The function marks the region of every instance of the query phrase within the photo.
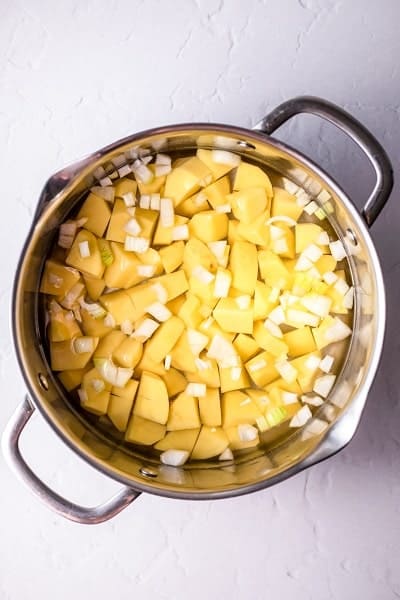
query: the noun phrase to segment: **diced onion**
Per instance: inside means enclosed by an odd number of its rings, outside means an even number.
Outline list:
[[[319,208],[317,203],[315,201],[311,201],[305,206],[304,207],[304,211],[309,215],[313,215],[318,209]]]
[[[73,343],[74,349],[76,353],[81,354],[91,352],[94,350],[94,341],[92,337],[84,336],[75,339]]]
[[[131,337],[139,341],[144,342],[148,340],[152,336],[159,326],[158,322],[148,318],[145,318],[135,331],[133,332]]]
[[[310,437],[321,435],[327,428],[329,424],[325,421],[317,418],[313,418],[307,425],[302,433],[301,437],[303,441],[312,438]]]
[[[98,186],[94,186],[89,190],[97,196],[101,197],[105,200],[109,202],[113,202],[114,200],[115,194],[115,190],[113,186],[108,186],[104,187]]]
[[[248,367],[251,372],[255,372],[264,368],[268,365],[267,364],[266,360],[262,359],[259,360],[249,365],[249,367]]]
[[[211,368],[211,363],[209,360],[205,360],[198,357],[196,357],[194,362],[195,362],[196,366],[200,372]]]
[[[316,407],[320,406],[324,404],[324,400],[319,396],[313,396],[301,395],[301,400],[306,404]]]
[[[221,259],[224,257],[226,246],[227,248],[227,242],[225,241],[217,241],[213,242],[210,242],[207,244],[209,248],[214,255],[217,259]]]
[[[287,241],[284,237],[279,239],[275,240],[273,244],[273,251],[277,254],[282,254],[287,253],[289,249]]]
[[[232,208],[230,204],[228,203],[224,204],[218,205],[215,207],[215,211],[218,213],[230,213],[232,210]]]
[[[158,165],[156,164],[154,169],[156,177],[161,177],[169,174],[172,170],[172,169],[171,165]]]
[[[323,279],[327,285],[331,285],[335,283],[338,279],[338,277],[334,272],[330,271],[324,274],[322,278],[324,278]]]
[[[349,288],[348,283],[347,285],[346,281],[341,278],[338,278],[338,279],[334,285],[335,290],[340,294],[343,296],[348,292]]]
[[[223,150],[212,150],[211,154],[211,158],[213,162],[230,166],[235,167],[239,165],[241,161],[241,157],[239,155]]]
[[[282,307],[278,306],[279,307],[276,307],[269,313],[268,318],[270,320],[276,324],[276,325],[280,325],[285,322],[285,315],[283,310]]]
[[[231,343],[226,340],[223,336],[219,334],[215,334],[212,339],[207,352],[207,356],[210,358],[214,358],[218,361],[223,361],[231,357],[237,359],[237,355],[235,349]],[[238,364],[236,363],[228,366],[235,366]]]
[[[257,428],[249,424],[241,424],[237,426],[238,435],[239,439],[243,442],[248,442],[256,440],[258,437],[258,432]]]
[[[193,268],[192,272],[192,275],[202,283],[206,285],[210,283],[214,280],[215,276],[209,271],[201,265],[197,265]]]
[[[146,312],[152,316],[160,322],[164,322],[168,320],[172,315],[171,311],[163,304],[160,302],[156,302],[147,307]]]
[[[235,301],[237,305],[240,309],[245,310],[249,308],[250,306],[251,300],[251,296],[246,294],[242,295],[235,298]]]
[[[152,291],[154,291],[158,301],[165,305],[168,300],[168,294],[166,289],[162,284],[157,282],[151,286]]]
[[[271,225],[270,228],[270,234],[271,240],[275,241],[282,238],[285,234],[285,231],[280,227],[276,227],[278,226]]]
[[[174,209],[172,199],[168,198],[161,198],[160,203],[160,222],[163,227],[172,227],[174,224],[175,217],[174,213]]]
[[[326,317],[329,313],[332,303],[332,299],[326,296],[321,295],[317,294],[308,294],[300,299],[301,304],[309,311],[314,314],[320,317]]]
[[[339,240],[332,242],[329,243],[329,246],[331,254],[335,260],[339,262],[345,258],[346,256],[346,251],[344,247],[342,242]]]
[[[167,354],[165,357],[164,362],[164,366],[165,370],[169,371],[171,367],[172,357],[170,354]]]
[[[112,181],[110,177],[106,176],[106,177],[101,178],[99,182],[101,187],[107,187],[112,185]]]
[[[91,256],[88,240],[87,242],[86,240],[79,243],[79,248],[80,256],[83,258],[87,258]]]
[[[213,294],[215,298],[223,298],[228,296],[229,291],[231,284],[232,277],[230,271],[224,271],[218,268],[215,278],[214,290]]]
[[[206,347],[209,341],[209,337],[194,329],[187,329],[187,340],[192,352],[196,356],[198,356],[202,350]]]
[[[162,165],[164,166],[171,165],[171,157],[167,155],[162,153],[158,153],[156,156],[155,161],[155,165]]]
[[[277,215],[279,216],[274,216],[269,218],[265,223],[267,225],[271,225],[276,222],[282,222],[286,223],[291,227],[296,226],[297,222],[293,219],[292,218],[285,215]]]
[[[256,418],[256,424],[258,428],[261,432],[263,432],[267,431],[270,427],[266,418],[264,417],[266,416],[261,416]]]
[[[296,380],[297,376],[297,370],[287,361],[282,359],[278,359],[275,363],[275,367],[278,372],[283,379],[288,383],[292,383]]]
[[[142,163],[136,166],[135,166],[133,171],[137,180],[141,183],[146,184],[151,182],[152,181],[154,177],[152,171],[144,164]]]
[[[85,310],[90,313],[91,316],[96,319],[101,318],[106,315],[106,311],[100,304],[96,303],[89,303],[85,302],[83,298],[80,298],[79,301],[80,306]]]
[[[310,244],[310,245],[306,247],[302,253],[302,256],[304,256],[312,262],[314,263],[320,259],[323,253],[321,249],[316,245],[314,244]]]
[[[232,381],[238,381],[240,378],[242,374],[242,367],[232,367],[231,370],[230,374]]]
[[[346,293],[343,298],[343,306],[348,309],[352,309],[353,308],[354,298],[354,287],[350,287]]]
[[[144,253],[148,250],[150,246],[150,242],[148,239],[141,237],[135,237],[127,235],[125,239],[124,249],[127,251],[133,251],[140,254]]]
[[[308,258],[302,254],[301,254],[298,259],[294,267],[295,271],[306,271],[313,267],[313,262]]]
[[[320,362],[319,367],[323,372],[328,373],[330,372],[334,362],[334,357],[330,355],[326,355]]]
[[[120,329],[121,327],[121,332],[127,335],[131,335],[133,332],[133,324],[132,322],[128,320],[124,320],[121,324]]]
[[[138,236],[142,229],[138,222],[135,218],[131,218],[126,224],[124,227],[124,231],[128,233],[130,235],[135,237]]]
[[[81,403],[83,403],[87,402],[88,398],[88,396],[86,390],[82,389],[78,389],[77,392]]]
[[[172,233],[172,241],[186,240],[189,239],[189,229],[187,224],[185,224],[174,227]]]
[[[279,338],[283,338],[283,334],[279,326],[271,320],[267,318],[264,322],[264,326],[269,332],[269,333],[275,337]]]
[[[176,467],[182,466],[189,458],[189,452],[184,450],[169,449],[160,454],[160,460],[163,464]]]
[[[124,387],[129,380],[133,374],[133,369],[127,368],[118,367],[109,359],[94,359],[94,363],[96,368],[99,372],[104,380],[116,387]]]
[[[287,309],[287,320],[288,320],[302,326],[304,325],[308,325],[312,327],[317,327],[319,323],[319,317],[316,315],[308,312],[295,309]]]
[[[156,269],[155,265],[148,265],[144,264],[142,265],[138,265],[137,268],[137,272],[139,276],[148,278],[153,276],[155,273],[155,269]]]
[[[51,272],[49,272],[47,277],[49,284],[55,288],[60,288],[62,285],[64,280],[63,279],[63,278]]]
[[[152,193],[150,199],[150,208],[153,210],[160,210],[160,194],[158,193]]]
[[[134,207],[136,204],[136,199],[133,193],[132,192],[128,192],[124,194],[123,194],[122,198],[126,207]]]
[[[339,317],[335,317],[334,324],[326,330],[325,334],[326,340],[332,343],[344,340],[346,338],[351,335],[352,331]]]
[[[151,208],[150,207],[150,195],[146,194],[140,196],[139,204],[140,208],[147,209]]]
[[[313,387],[313,391],[324,398],[328,396],[334,384],[336,377],[335,375],[325,375],[316,379]]]
[[[105,316],[104,321],[104,325],[107,327],[115,327],[116,323],[114,318],[112,314],[110,313],[109,313]]]
[[[219,455],[218,459],[221,461],[224,461],[233,460],[234,457],[232,452],[230,448],[228,447]]]
[[[192,382],[187,384],[185,391],[186,394],[191,396],[198,397],[204,397],[206,394],[206,384],[202,383],[194,383]]]
[[[297,402],[298,400],[298,395],[292,392],[284,391],[282,391],[282,399],[284,404],[287,405],[293,404]]]
[[[294,415],[289,424],[289,427],[294,427],[292,428],[300,427],[304,426],[307,422],[312,416],[312,414],[308,406],[304,406]]]
[[[305,362],[305,366],[308,370],[313,371],[314,371],[320,367],[320,360],[317,356],[313,355],[310,355]]]
[[[316,243],[320,245],[329,245],[330,240],[329,237],[328,233],[326,231],[322,231],[318,236],[316,240]]]

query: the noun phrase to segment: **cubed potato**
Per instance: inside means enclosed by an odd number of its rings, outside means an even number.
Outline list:
[[[162,275],[164,271],[163,265],[161,261],[161,257],[159,252],[153,248],[149,248],[147,251],[139,254],[138,257],[141,263],[145,265],[154,266],[154,275],[157,276]]]
[[[259,216],[269,210],[269,200],[267,196],[265,188],[261,187],[249,187],[229,194],[226,198],[231,205],[234,216],[242,223],[248,225],[252,223]]]
[[[247,361],[251,358],[256,355],[259,350],[259,346],[255,341],[253,337],[241,333],[234,340],[233,344],[239,355],[243,363]]]
[[[74,340],[64,340],[66,341],[54,342],[50,342],[50,352],[51,366],[52,370],[57,371],[83,369],[92,357],[94,351],[82,353],[77,353],[74,349]],[[98,338],[93,338],[93,345],[95,350],[99,340]]]
[[[218,302],[213,311],[213,316],[221,328],[227,332],[253,334],[253,305],[252,301],[247,308],[240,308],[235,298],[221,298]]]
[[[137,182],[133,179],[126,177],[124,177],[117,180],[114,185],[115,195],[116,198],[120,198],[123,199],[124,194],[132,193],[135,198],[137,190]]]
[[[227,367],[229,368],[221,367],[219,368],[220,374],[220,385],[222,393],[229,392],[236,390],[244,389],[250,385],[250,380],[247,373],[243,366],[237,367]]]
[[[138,180],[138,188],[140,195],[145,195],[162,192],[165,185],[166,179],[166,175],[160,176],[155,176],[155,165],[151,164],[147,166],[153,174],[153,179],[147,183],[143,183]]]
[[[285,216],[297,221],[301,215],[303,211],[303,207],[297,204],[296,197],[288,192],[282,188],[277,187],[273,187],[273,197],[272,204],[271,215],[275,217],[278,216]]]
[[[80,273],[76,270],[61,264],[49,258],[46,262],[40,285],[40,292],[47,294],[58,296],[65,296],[68,292],[80,279]]]
[[[80,400],[81,406],[88,411],[99,416],[107,413],[110,396],[111,385],[103,380],[95,368],[89,371],[83,376],[82,387],[85,393],[85,398]],[[99,383],[103,385],[103,389],[97,392],[94,383]]]
[[[294,359],[289,362],[297,371],[297,381],[301,389],[304,394],[312,391],[314,383],[316,378],[320,372],[318,366],[311,367],[309,361],[310,357],[315,357],[321,360],[321,354],[318,350],[314,352],[310,353]]]
[[[173,315],[167,321],[163,322],[151,338],[147,343],[146,347],[149,358],[155,362],[160,362],[169,354],[184,331],[184,322],[179,317]]]
[[[235,333],[225,332],[211,316],[200,323],[198,329],[203,333],[209,337],[210,342],[215,335],[219,335],[225,338],[227,341],[232,342],[235,337]]]
[[[283,335],[283,341],[287,344],[289,357],[293,357],[293,358],[312,352],[316,350],[316,346],[314,338],[310,327],[306,326],[294,330],[287,333]]]
[[[167,424],[167,430],[172,431],[199,428],[201,424],[199,415],[198,400],[192,396],[187,395],[187,394],[183,392],[178,395],[176,399],[171,402],[168,421]]]
[[[88,370],[90,370],[90,366],[86,366],[85,368],[81,369],[68,370],[62,371],[58,373],[58,377],[62,384],[65,389],[69,392],[75,389],[81,385],[83,377]]]
[[[320,235],[324,231],[322,227],[314,223],[301,223],[296,225],[295,230],[295,248],[296,254],[300,254],[306,248],[311,244],[318,244],[317,240]]]
[[[168,302],[167,302],[166,306],[170,311],[173,315],[179,316],[179,313],[186,299],[186,295],[185,294],[181,294],[181,295]]]
[[[132,217],[127,211],[127,208],[124,201],[118,197],[114,203],[113,208],[106,235],[106,239],[110,241],[124,243],[127,234],[124,229],[128,222]]]
[[[189,288],[188,281],[183,270],[181,269],[168,274],[153,278],[150,282],[137,287],[132,290],[132,298],[134,298],[137,292],[141,292],[142,290],[151,288],[156,284],[161,284],[165,290],[167,295],[167,302],[177,297],[186,292]]]
[[[96,318],[92,316],[92,314],[84,309],[80,310],[82,320],[81,325],[84,334],[87,336],[99,337],[99,338],[103,337],[112,330],[112,327],[104,324],[104,318]]]
[[[78,212],[77,219],[85,218],[88,220],[84,223],[83,228],[94,233],[98,238],[102,237],[110,221],[111,213],[110,203],[93,193],[89,193],[89,194]]]
[[[263,387],[279,377],[279,373],[275,367],[276,357],[270,353],[265,351],[259,353],[250,360],[246,362],[245,367],[254,383],[260,387]]]
[[[197,373],[197,367],[195,363],[195,357],[192,352],[191,348],[188,341],[187,333],[188,332],[184,331],[170,352],[172,360],[171,364],[175,368],[181,371],[185,371],[193,373]]]
[[[154,210],[145,209],[138,207],[135,211],[135,218],[141,227],[140,236],[150,240],[152,239],[157,223],[159,215],[159,212]]]
[[[228,224],[228,242],[231,246],[234,242],[239,241],[246,241],[246,238],[242,236],[239,232],[239,229],[241,225],[240,221],[239,221],[235,219],[229,219]],[[243,227],[247,227],[249,226],[245,226]]]
[[[262,414],[265,414],[266,410],[273,405],[273,404],[268,394],[265,390],[250,388],[243,391],[250,397],[260,410]]]
[[[221,407],[222,411],[222,425],[224,429],[229,427],[236,426],[240,424],[251,424],[255,423],[257,418],[262,415],[261,411],[249,396],[245,393],[241,391],[230,391],[222,395]]]
[[[92,358],[96,359],[100,358],[109,359],[113,358],[113,354],[128,337],[119,330],[112,330],[101,339]]]
[[[329,315],[323,319],[320,323],[318,327],[312,329],[312,333],[318,350],[321,350],[327,346],[332,343],[329,337],[326,336],[327,330],[334,325],[335,321],[334,317]]]
[[[202,187],[209,185],[212,181],[213,177],[211,172],[207,166],[197,157],[190,157],[177,166],[173,168],[171,172],[167,175],[164,193],[165,197],[171,198],[176,207],[185,199],[192,195]]]
[[[255,246],[247,242],[238,241],[233,244],[230,253],[229,267],[232,273],[232,286],[245,294],[253,295],[257,279],[258,269],[257,254],[257,250]]]
[[[259,321],[254,323],[253,336],[255,340],[259,345],[263,349],[268,351],[271,354],[276,357],[280,357],[283,355],[287,355],[288,351],[288,346],[285,342],[280,339],[273,336],[264,326],[263,322]]]
[[[291,288],[293,279],[293,275],[287,268],[281,258],[269,250],[262,250],[258,252],[258,260],[261,277],[267,285],[273,288],[277,288],[283,290],[287,290]]]
[[[199,398],[199,411],[202,424],[211,427],[217,427],[221,426],[222,420],[221,406],[220,393],[219,389],[207,388],[206,395]]]
[[[66,258],[66,263],[71,266],[77,269],[86,275],[90,275],[97,278],[101,278],[103,276],[105,265],[102,260],[96,236],[90,232],[82,229],[78,233]],[[86,257],[81,257],[80,244],[83,243],[87,243],[89,248],[90,255]]]
[[[265,386],[265,391],[268,395],[273,388],[278,388],[282,390],[287,391],[300,395],[302,391],[297,381],[290,383],[281,378],[275,380],[271,383]]]
[[[275,224],[276,229],[280,229],[282,233],[281,237],[277,239],[270,239],[269,247],[274,253],[278,255],[282,258],[295,259],[295,239],[293,229],[288,226],[284,223],[280,223],[278,227]],[[293,269],[295,264],[293,263]]]
[[[139,387],[133,411],[136,416],[162,424],[167,423],[169,412],[169,401],[168,392],[165,383],[159,376],[149,372],[143,372],[141,376]]]
[[[170,273],[176,270],[182,264],[183,260],[185,245],[183,241],[178,241],[168,246],[160,249],[160,256],[163,267],[166,273]]]
[[[229,440],[224,430],[220,427],[213,427],[203,426],[201,430],[191,454],[191,458],[195,460],[205,460],[221,454],[229,445]]]
[[[135,414],[132,414],[126,431],[125,438],[127,442],[145,445],[153,445],[164,437],[166,430],[165,425],[143,418]]]
[[[239,191],[251,187],[262,187],[265,189],[266,193],[269,198],[273,198],[273,190],[271,182],[268,176],[261,168],[251,164],[242,162],[237,169],[233,184],[233,191]]]
[[[193,428],[193,429],[170,431],[166,433],[165,437],[155,444],[154,448],[161,451],[165,451],[170,449],[187,451],[187,452],[191,453],[193,449],[200,432],[200,428]]]
[[[171,398],[185,390],[187,385],[187,381],[183,374],[174,368],[170,368],[161,376],[166,385],[169,396]]]
[[[186,377],[188,382],[197,382],[204,383],[210,388],[217,388],[221,386],[220,377],[218,366],[217,363],[214,359],[207,358],[206,353],[201,353],[199,358],[207,364],[207,368],[198,369],[197,373],[190,372],[186,373]]]
[[[143,344],[139,341],[133,338],[128,337],[124,339],[112,353],[113,359],[117,364],[123,367],[128,368],[134,368],[140,361],[142,357],[143,353]]]
[[[189,285],[190,293],[196,296],[201,302],[201,304],[204,304],[208,306],[212,309],[217,304],[218,300],[214,295],[214,280],[209,283],[204,283],[199,280],[197,276],[190,276],[189,279]]]
[[[218,268],[218,262],[216,257],[205,243],[195,238],[191,238],[186,242],[183,253],[183,268],[187,276],[190,276],[194,268],[200,265],[212,273],[216,272]]]
[[[164,363],[157,363],[151,360],[146,352],[146,348],[144,348],[144,352],[140,361],[135,368],[135,374],[140,375],[144,372],[148,372],[153,373],[162,377],[164,377],[167,372],[165,368]]]
[[[228,438],[229,443],[229,447],[233,450],[241,450],[256,447],[260,442],[259,435],[253,440],[242,440],[239,435],[238,426],[234,426],[230,427],[223,428]]]
[[[124,388],[114,387],[112,388],[107,411],[107,415],[117,429],[122,432],[126,430],[137,390],[139,382],[133,379],[128,381],[128,382]]]
[[[189,224],[190,235],[195,237],[206,243],[221,240],[227,237],[228,229],[228,216],[224,213],[218,213],[214,211],[204,211],[195,215],[190,219]]]
[[[179,310],[178,315],[182,320],[188,328],[196,329],[199,325],[202,320],[202,317],[199,311],[201,304],[200,299],[196,296],[188,292],[187,296],[185,300]]]
[[[179,203],[179,204],[175,209],[175,213],[189,218],[200,212],[207,210],[210,210],[210,206],[204,193],[202,189],[201,191],[194,195]]]
[[[215,155],[211,150],[199,149],[197,151],[197,156],[208,168],[211,172],[214,180],[219,179],[228,173],[233,169],[233,166],[221,163],[218,163],[214,161]]]
[[[278,304],[278,300],[271,300],[272,296],[272,288],[268,286],[264,283],[257,280],[255,288],[253,309],[254,321],[267,318],[270,313]]]
[[[238,240],[245,240],[262,247],[268,247],[270,240],[270,226],[267,224],[269,216],[269,211],[265,211],[250,223],[238,222],[236,231]],[[234,221],[230,221],[229,225],[232,223],[237,223]],[[232,234],[235,235],[235,230]]]
[[[111,249],[114,256],[114,259],[111,265],[106,268],[104,275],[105,284],[110,288],[121,288],[126,289],[142,281],[143,278],[138,274],[138,268],[142,263],[135,253],[125,251],[123,245],[115,242],[111,242]]]
[[[57,310],[52,310],[52,304],[50,304],[50,320],[48,330],[49,341],[56,342],[73,339],[72,338],[82,336],[81,330],[72,312],[63,309],[57,305]]]
[[[89,298],[93,301],[96,302],[102,294],[106,285],[104,278],[99,279],[89,276],[83,274],[83,278]]]
[[[213,183],[204,188],[200,193],[204,194],[212,208],[216,208],[218,206],[226,204],[228,202],[226,197],[230,192],[230,183],[229,178],[230,177],[226,176],[219,179]]]

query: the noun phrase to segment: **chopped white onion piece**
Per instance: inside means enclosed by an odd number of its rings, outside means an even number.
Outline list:
[[[146,312],[152,316],[160,322],[164,322],[168,320],[172,315],[171,311],[163,304],[160,302],[156,302],[147,307]]]
[[[228,461],[233,460],[234,457],[232,452],[230,448],[228,447],[219,455],[218,459],[221,461]]]
[[[310,200],[310,196],[302,189],[300,189],[295,193],[296,197],[296,204],[301,207],[302,207],[306,206],[309,202]]]
[[[106,175],[106,171],[105,170],[102,166],[98,166],[93,173],[94,178],[98,179],[98,180],[102,178]]]
[[[147,156],[151,154],[151,150],[148,148],[144,148],[138,147],[138,154],[140,158],[146,157]]]
[[[116,323],[114,318],[112,314],[110,313],[108,313],[105,317],[103,322],[106,327],[115,327]]]
[[[328,234],[325,230],[318,235],[316,242],[319,245],[329,245],[330,240]]]
[[[112,181],[110,177],[107,176],[99,180],[100,186],[105,187],[110,186],[112,185]]]
[[[109,359],[105,359],[94,359],[94,365],[101,375],[103,379],[114,386],[119,387],[124,387],[133,374],[133,369],[118,367]]]
[[[213,358],[219,361],[223,361],[229,357],[237,359],[237,354],[233,345],[229,342],[223,336],[219,334],[215,334],[212,339],[207,352],[207,356],[210,358]],[[237,366],[237,363],[236,363],[228,366]]]
[[[315,201],[311,201],[311,202],[304,206],[304,211],[309,215],[313,215],[318,209],[319,208],[317,203]]]
[[[121,324],[120,329],[121,327],[121,332],[127,335],[131,335],[133,332],[133,326],[132,322],[128,320],[124,320]]]
[[[155,273],[156,268],[155,265],[148,265],[144,264],[142,265],[138,265],[137,268],[137,272],[139,276],[148,278],[153,276]]]
[[[152,161],[153,157],[151,156],[142,156],[141,159],[142,163],[145,165],[149,164]]]
[[[172,199],[168,198],[161,198],[160,203],[160,222],[163,227],[172,227],[174,224],[175,217],[173,204]]]
[[[172,170],[172,169],[171,165],[155,165],[154,172],[155,170],[155,175],[156,177],[160,177],[168,175]]]
[[[344,247],[342,242],[339,240],[332,242],[329,243],[329,246],[331,254],[335,260],[339,262],[345,258],[346,256],[346,251]]]
[[[258,437],[258,432],[257,428],[249,424],[240,424],[237,428],[239,439],[243,442],[248,442],[256,440]]]
[[[228,296],[229,291],[231,284],[232,277],[230,271],[225,271],[218,269],[215,277],[215,281],[213,294],[215,298],[223,298]]]
[[[250,306],[251,300],[251,296],[246,294],[242,295],[235,298],[235,301],[237,305],[240,309],[245,310],[249,308]]]
[[[328,373],[330,372],[333,365],[334,361],[335,360],[333,356],[328,354],[320,361],[319,367],[323,372]]]
[[[297,222],[293,219],[292,218],[285,215],[277,215],[279,216],[274,216],[269,218],[265,223],[267,225],[271,225],[276,222],[283,222],[287,223],[290,227],[296,226]],[[272,234],[271,237],[272,239]]]
[[[308,406],[304,406],[294,415],[289,424],[289,427],[294,427],[292,428],[300,427],[304,426],[307,422],[312,416],[312,414]]]
[[[277,325],[280,325],[285,322],[285,315],[283,310],[281,306],[277,306],[279,307],[275,307],[270,313],[269,312],[268,319],[272,321]]]
[[[230,204],[228,203],[224,204],[218,205],[215,207],[215,211],[218,213],[230,213],[232,210],[232,208]]]
[[[188,395],[198,397],[204,397],[206,394],[206,384],[204,383],[195,383],[193,382],[188,384],[186,387],[185,392]]]
[[[273,246],[273,251],[277,254],[282,254],[287,253],[289,249],[288,244],[286,239],[282,238],[274,241]]]
[[[101,318],[106,315],[106,311],[100,304],[96,303],[88,303],[82,298],[80,298],[79,301],[80,306],[85,310],[90,313],[90,314],[94,319]]]
[[[60,288],[63,283],[63,278],[51,272],[49,272],[47,278],[50,285],[56,288]]]
[[[240,379],[242,372],[242,367],[232,367],[231,370],[230,374],[232,381],[237,381]]]
[[[150,199],[150,208],[153,210],[160,210],[160,204],[161,206],[160,198],[160,194],[158,193],[152,193]]]
[[[221,259],[224,257],[226,246],[227,248],[227,242],[225,241],[218,241],[214,242],[210,242],[207,244],[209,248],[214,255],[217,259]]]
[[[155,160],[155,164],[158,165],[171,165],[171,157],[168,155],[162,153],[158,153],[156,156]]]
[[[302,253],[302,256],[304,256],[314,263],[320,259],[323,253],[321,249],[316,245],[314,244],[310,244],[310,245],[306,247]]]
[[[118,168],[118,174],[120,178],[124,177],[129,174],[131,173],[131,169],[130,165],[126,164]]]
[[[144,164],[142,163],[134,167],[134,173],[137,180],[141,183],[146,184],[151,182],[153,178],[153,174],[152,171]]]
[[[91,382],[92,388],[98,393],[102,392],[105,388],[105,384],[103,380],[101,379],[93,379]]]
[[[124,154],[122,154],[113,158],[111,161],[113,164],[117,169],[124,165],[126,162],[126,158]]]
[[[275,302],[279,299],[280,293],[280,288],[272,288],[272,289],[269,295],[268,300],[271,302]]]
[[[270,227],[270,234],[271,240],[275,241],[282,238],[285,234],[285,232],[282,228],[272,225]]]
[[[185,224],[174,227],[172,233],[172,241],[186,240],[189,239],[189,229],[187,224]]]
[[[136,199],[133,193],[132,192],[128,192],[124,194],[123,194],[122,198],[126,207],[134,207],[136,204]]]
[[[312,261],[302,254],[301,254],[298,259],[294,267],[295,271],[306,271],[313,267],[313,265]]]
[[[124,231],[130,235],[135,237],[138,236],[142,229],[138,222],[135,218],[131,218],[126,224],[124,227]]]
[[[306,404],[316,407],[320,406],[324,404],[324,400],[319,396],[313,396],[301,395],[301,400]]]
[[[208,336],[207,336],[200,332],[194,329],[187,329],[187,339],[193,355],[198,356],[203,349],[207,346],[209,340]]]
[[[136,330],[133,332],[131,337],[139,341],[144,342],[148,340],[154,333],[159,327],[159,323],[153,319],[145,318]]]
[[[302,326],[304,325],[308,325],[312,327],[317,327],[319,323],[319,317],[316,315],[308,312],[295,309],[287,309],[287,320],[288,320]]]
[[[313,387],[313,391],[324,398],[328,396],[334,384],[336,377],[335,375],[325,375],[316,379]]]
[[[326,272],[322,277],[325,282],[327,285],[331,285],[335,283],[338,279],[338,277],[334,272],[330,271],[328,272]]]
[[[171,367],[172,357],[170,354],[167,354],[165,357],[164,362],[164,366],[165,370],[169,371]]]
[[[295,393],[286,391],[282,391],[282,394],[281,394],[284,405],[288,405],[296,403],[298,400],[298,395]]]
[[[262,369],[267,366],[267,364],[266,360],[262,359],[259,360],[253,363],[248,367],[251,372],[255,372]]]
[[[320,360],[316,355],[312,355],[307,358],[307,359],[305,363],[305,367],[310,371],[314,371],[320,367]]]
[[[285,190],[291,194],[296,194],[299,189],[298,185],[293,182],[290,180],[284,177],[282,177],[281,182],[282,182],[282,186]]]
[[[325,421],[317,418],[314,418],[305,428],[302,432],[301,436],[302,442],[315,436],[321,435],[327,428],[329,424]]]
[[[85,389],[78,389],[77,392],[81,403],[83,403],[87,402],[88,398],[88,397],[87,393]]]
[[[110,186],[106,187],[96,186],[94,186],[89,190],[97,196],[101,197],[105,200],[109,202],[113,202],[114,200],[115,195],[115,191],[114,187]]]
[[[168,300],[168,293],[166,289],[162,284],[157,282],[151,286],[151,288],[154,292],[156,294],[157,300],[163,304],[166,304]]]
[[[326,330],[325,334],[326,340],[332,343],[334,342],[341,341],[351,335],[352,331],[339,317],[335,317],[335,323],[330,327]]]
[[[314,314],[320,317],[326,317],[329,313],[332,303],[332,299],[326,296],[317,294],[310,294],[312,293],[306,295],[300,299],[301,304],[309,311]]]
[[[235,167],[239,165],[241,161],[241,157],[239,155],[223,150],[212,150],[211,154],[211,158],[213,162],[230,166]]]
[[[354,287],[350,287],[346,293],[343,298],[343,306],[348,309],[352,309],[353,308],[354,298]]]
[[[160,454],[160,461],[165,465],[177,467],[181,466],[188,460],[189,456],[189,452],[184,450],[169,449]]]
[[[256,424],[258,428],[261,432],[263,432],[267,431],[270,427],[266,418],[264,417],[266,416],[261,416],[256,418]]]
[[[206,285],[210,283],[214,280],[215,276],[209,271],[201,265],[196,265],[192,270],[192,275],[202,283]]]
[[[269,319],[264,320],[264,326],[269,332],[269,333],[275,337],[279,338],[283,338],[283,334],[279,326],[275,323]]]
[[[150,195],[146,194],[140,196],[139,204],[140,208],[147,209],[151,208],[150,207]]]
[[[340,294],[343,296],[348,292],[349,288],[349,287],[345,280],[341,278],[338,278],[338,279],[334,285],[335,290]]]
[[[86,240],[79,243],[79,248],[80,256],[83,258],[87,258],[91,256],[88,240],[87,242]]]
[[[127,207],[126,211],[129,216],[134,217],[135,217],[136,213],[136,207],[134,206],[132,207]]]
[[[196,366],[200,372],[211,368],[211,362],[207,360],[201,359],[198,357],[196,357],[194,361]]]
[[[144,253],[148,250],[150,246],[150,242],[148,239],[141,237],[135,237],[127,235],[125,240],[124,249],[127,251],[133,251],[137,253]]]
[[[94,350],[94,341],[92,337],[84,336],[75,338],[73,343],[74,351],[79,354],[91,352]]]
[[[275,361],[275,367],[278,372],[283,379],[288,383],[292,383],[296,380],[297,376],[297,371],[287,360],[279,359]]]

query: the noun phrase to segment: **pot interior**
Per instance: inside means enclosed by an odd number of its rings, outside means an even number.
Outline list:
[[[232,127],[211,125],[183,125],[144,133],[122,141],[97,153],[87,165],[65,185],[43,209],[29,236],[22,257],[15,287],[13,322],[17,352],[32,400],[63,439],[84,458],[109,475],[139,489],[176,497],[218,497],[260,488],[274,483],[299,469],[303,460],[315,450],[349,405],[356,402],[363,404],[377,367],[382,343],[384,323],[384,293],[379,264],[367,230],[358,213],[344,193],[318,168],[293,150],[260,134]],[[95,170],[102,166],[108,175],[114,173],[113,158],[124,156],[127,163],[134,162],[128,152],[137,146],[164,151],[174,156],[193,154],[199,147],[228,149],[240,153],[246,160],[264,168],[278,186],[283,176],[305,190],[329,215],[329,225],[344,243],[349,255],[349,277],[355,288],[355,301],[352,319],[353,334],[342,362],[340,374],[326,404],[317,411],[310,423],[300,430],[290,430],[284,425],[264,435],[263,444],[255,450],[238,452],[233,462],[195,461],[179,469],[161,465],[157,455],[124,442],[122,434],[118,437],[105,418],[95,418],[80,409],[76,402],[72,401],[50,369],[45,335],[43,297],[38,292],[43,264],[56,237],[59,224],[64,221],[92,185],[96,185]],[[67,176],[63,171],[48,182],[48,190]],[[325,431],[320,431],[321,421],[325,422]]]

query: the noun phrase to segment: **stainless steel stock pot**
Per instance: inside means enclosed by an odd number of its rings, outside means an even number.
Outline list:
[[[385,328],[385,293],[380,264],[368,230],[385,205],[392,188],[392,171],[388,157],[378,141],[357,121],[341,109],[321,99],[310,97],[299,97],[281,104],[252,130],[228,125],[193,123],[157,128],[132,135],[98,151],[81,161],[58,172],[48,180],[40,197],[35,217],[18,265],[13,295],[12,324],[16,353],[28,390],[27,398],[18,406],[3,435],[3,449],[6,459],[19,477],[51,508],[65,517],[81,523],[98,523],[109,519],[127,506],[143,492],[184,499],[218,499],[248,493],[273,485],[338,452],[352,439],[356,429],[379,363]],[[348,251],[351,278],[356,291],[352,337],[346,360],[328,401],[303,429],[292,434],[284,443],[266,451],[260,448],[242,455],[227,465],[217,461],[190,463],[179,469],[162,465],[156,460],[124,444],[111,440],[76,411],[50,369],[44,348],[44,332],[40,317],[39,283],[43,264],[59,225],[95,180],[96,169],[102,167],[108,172],[114,168],[111,160],[124,155],[129,164],[130,150],[137,146],[156,149],[162,146],[163,151],[176,155],[194,152],[199,147],[228,148],[279,176],[287,178],[313,196],[317,203],[334,207],[329,221]],[[79,506],[59,496],[41,481],[28,466],[19,449],[19,436],[35,410],[39,411],[67,446],[99,471],[119,482],[123,489],[103,505],[90,508]],[[320,167],[294,149],[269,136],[282,124],[299,113],[311,113],[334,124],[356,142],[371,163],[376,177],[375,185],[361,213],[338,185]],[[327,422],[323,433],[312,424],[314,419]]]

